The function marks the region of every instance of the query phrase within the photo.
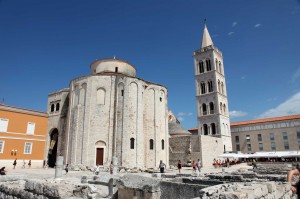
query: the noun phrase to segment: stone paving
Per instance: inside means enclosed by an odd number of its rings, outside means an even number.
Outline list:
[[[180,175],[177,169],[167,169],[165,174],[160,174],[158,169],[147,172],[141,172],[135,168],[130,171],[136,171],[131,174],[123,169],[116,175],[111,175],[103,169],[97,177],[92,171],[74,171],[70,170],[67,175],[63,170],[63,174],[60,178],[55,178],[55,169],[38,169],[34,168],[30,169],[8,169],[8,176],[0,176],[0,198],[23,198],[30,199],[41,198],[45,199],[52,198],[63,198],[67,199],[84,198],[114,198],[116,191],[119,192],[119,199],[126,198],[130,198],[138,194],[144,196],[136,198],[142,198],[148,194],[147,198],[188,198],[192,198],[196,197],[209,199],[214,198],[229,198],[233,195],[237,198],[251,198],[252,191],[248,191],[254,187],[256,192],[256,198],[294,198],[290,191],[289,185],[285,185],[286,171],[290,169],[291,165],[282,165],[277,168],[272,165],[262,166],[258,168],[260,172],[253,172],[252,167],[244,163],[231,166],[228,168],[203,168],[200,174],[193,173],[191,167],[183,167]],[[270,184],[268,178],[263,178],[261,172],[266,172],[270,170],[270,174],[277,169],[282,172],[278,176],[271,174],[273,182]],[[4,193],[12,195],[14,197],[7,197]],[[270,178],[268,173],[266,176]],[[258,195],[261,193],[265,195]]]
[[[24,176],[25,179],[54,179],[55,175],[55,169],[51,168],[45,169],[39,168],[23,169],[17,168],[19,169],[14,169],[10,168],[12,169],[8,169],[8,173],[7,176]],[[252,166],[247,166],[247,164],[243,163],[242,164],[230,166],[229,168],[202,168],[201,171],[200,175],[211,173],[213,173],[232,172],[237,171],[242,168],[243,169],[252,169]],[[80,183],[81,181],[81,177],[84,176],[90,176],[90,177],[94,176],[94,173],[90,171],[69,171],[67,175],[63,170],[63,175],[59,178],[61,179],[74,182],[75,183]],[[183,167],[181,171],[182,174],[186,174],[189,175],[193,173],[192,171],[192,167]],[[165,173],[166,174],[178,174],[178,170],[176,169],[167,169]],[[137,174],[148,177],[150,177],[153,175],[151,173],[143,172],[139,172],[141,173],[137,173]],[[119,176],[122,176],[127,173],[118,173]],[[100,171],[100,175],[102,173],[108,174],[108,172]],[[157,170],[154,170],[154,172],[159,172],[158,168]]]

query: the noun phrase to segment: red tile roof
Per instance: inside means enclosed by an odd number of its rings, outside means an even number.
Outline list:
[[[279,121],[289,120],[296,119],[300,119],[300,114],[298,115],[284,116],[280,117],[268,118],[253,120],[237,122],[234,122],[230,123],[230,127],[231,126],[247,125],[250,124],[263,123]]]

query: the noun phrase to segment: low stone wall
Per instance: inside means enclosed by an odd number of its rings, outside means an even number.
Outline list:
[[[297,199],[296,195],[291,193],[291,187],[289,184],[285,184],[272,182],[268,182],[260,183],[252,182],[250,183],[234,183],[219,185],[214,186],[202,189],[199,197],[195,197],[194,199],[230,199],[254,199],[258,198],[275,199]]]
[[[2,182],[0,185],[0,198],[3,199],[64,199],[77,197],[78,198],[87,198],[87,196],[92,196],[88,198],[93,198],[93,190],[96,190],[90,185],[75,185],[63,180],[18,180],[16,181],[12,181]]]
[[[129,175],[125,175],[119,179],[117,183],[118,191],[118,199],[127,199],[131,198],[140,199],[156,199],[161,198],[160,184],[160,180],[136,175],[128,174]]]

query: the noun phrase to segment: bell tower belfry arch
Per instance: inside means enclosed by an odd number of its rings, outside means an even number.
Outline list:
[[[207,28],[206,23],[204,23],[203,35],[200,49],[195,51],[193,55],[194,59],[194,65],[196,88],[197,119],[198,127],[198,134],[202,136],[207,136],[219,138],[222,143],[218,142],[219,147],[222,147],[224,152],[232,150],[230,123],[228,107],[228,102],[224,68],[222,52],[217,48],[214,45]]]

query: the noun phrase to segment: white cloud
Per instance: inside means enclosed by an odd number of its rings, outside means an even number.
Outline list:
[[[256,24],[255,23],[254,28],[257,28],[263,25],[261,24]]]
[[[293,75],[291,79],[290,83],[293,83],[297,81],[298,80],[300,80],[300,66],[295,73]]]
[[[185,120],[183,119],[185,118],[181,117],[176,118],[181,122]]]
[[[234,32],[230,32],[229,31],[228,36],[232,36],[230,35],[234,34]]]
[[[232,24],[232,27],[234,27],[238,24],[237,23],[235,20]]]
[[[180,112],[176,115],[178,115],[178,117],[188,116],[192,116],[194,114],[191,112],[187,113],[183,112]]]
[[[257,118],[268,118],[282,116],[291,115],[300,114],[300,92],[297,93],[288,99],[284,102],[280,104],[276,107],[266,111],[258,116]]]
[[[240,111],[234,111],[236,110],[232,111],[229,112],[230,118],[234,118],[246,116],[248,114],[246,112]]]
[[[183,116],[187,114],[183,112],[179,112],[178,115],[179,116]]]

